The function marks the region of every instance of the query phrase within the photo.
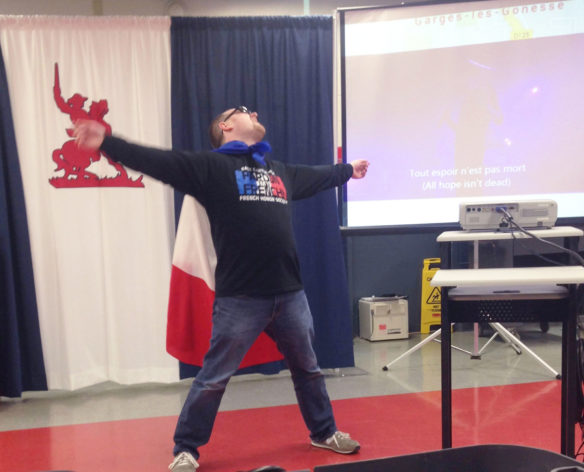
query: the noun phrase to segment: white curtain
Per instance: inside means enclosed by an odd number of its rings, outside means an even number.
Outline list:
[[[98,17],[0,17],[0,39],[6,67],[27,209],[42,341],[49,389],[74,389],[109,380],[125,384],[145,382],[166,382],[178,380],[178,363],[165,352],[166,316],[174,227],[172,189],[144,176],[142,187],[130,186],[129,182],[140,184],[138,173],[128,170],[129,177],[119,186],[110,185],[121,178],[121,171],[101,155],[86,166],[79,164],[88,174],[74,174],[74,168],[58,170],[59,153],[71,139],[67,132],[76,116],[100,115],[116,134],[153,146],[170,148],[170,18]],[[55,63],[58,67],[60,89],[55,90]]]

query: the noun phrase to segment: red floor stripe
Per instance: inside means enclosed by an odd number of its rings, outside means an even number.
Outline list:
[[[363,448],[358,455],[343,456],[309,446],[307,434],[296,405],[224,412],[219,414],[211,442],[201,449],[201,472],[233,472],[275,463],[289,471],[313,468],[317,465],[329,464],[416,453],[440,448],[440,392],[426,392],[333,401],[338,426],[361,442]],[[164,417],[13,431],[0,433],[0,471],[23,472],[54,470],[73,470],[77,472],[141,472],[164,471],[171,458],[171,440],[176,417]],[[523,445],[560,452],[560,381],[550,381],[515,385],[456,390],[453,394],[454,447],[493,443]],[[579,444],[581,434],[577,431],[576,438]]]

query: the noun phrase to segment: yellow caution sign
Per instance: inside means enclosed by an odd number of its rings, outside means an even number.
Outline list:
[[[440,267],[440,258],[426,258],[424,262],[422,274],[421,315],[421,333],[428,333],[432,330],[440,328],[441,320],[441,292],[439,287],[433,287],[429,284],[435,273]]]

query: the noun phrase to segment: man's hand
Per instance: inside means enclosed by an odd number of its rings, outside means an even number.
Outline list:
[[[352,178],[357,179],[364,178],[368,170],[369,162],[365,160],[356,160],[352,162],[351,163],[351,164],[353,168],[353,173]]]
[[[76,139],[77,146],[83,149],[98,150],[104,139],[106,132],[106,127],[94,120],[77,120],[74,124],[73,135]]]

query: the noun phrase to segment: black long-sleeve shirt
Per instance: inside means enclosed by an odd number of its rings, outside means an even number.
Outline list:
[[[119,138],[108,136],[100,147],[110,158],[170,185],[182,192],[193,196],[205,207],[210,222],[212,238],[217,256],[217,265],[215,274],[216,296],[248,295],[253,296],[271,295],[302,289],[297,253],[292,230],[290,201],[309,197],[323,190],[342,185],[351,177],[354,168],[349,164],[342,164],[319,166],[291,165],[267,159],[266,166],[261,166],[249,155],[229,155],[211,151],[183,152],[154,149],[129,143]]]

